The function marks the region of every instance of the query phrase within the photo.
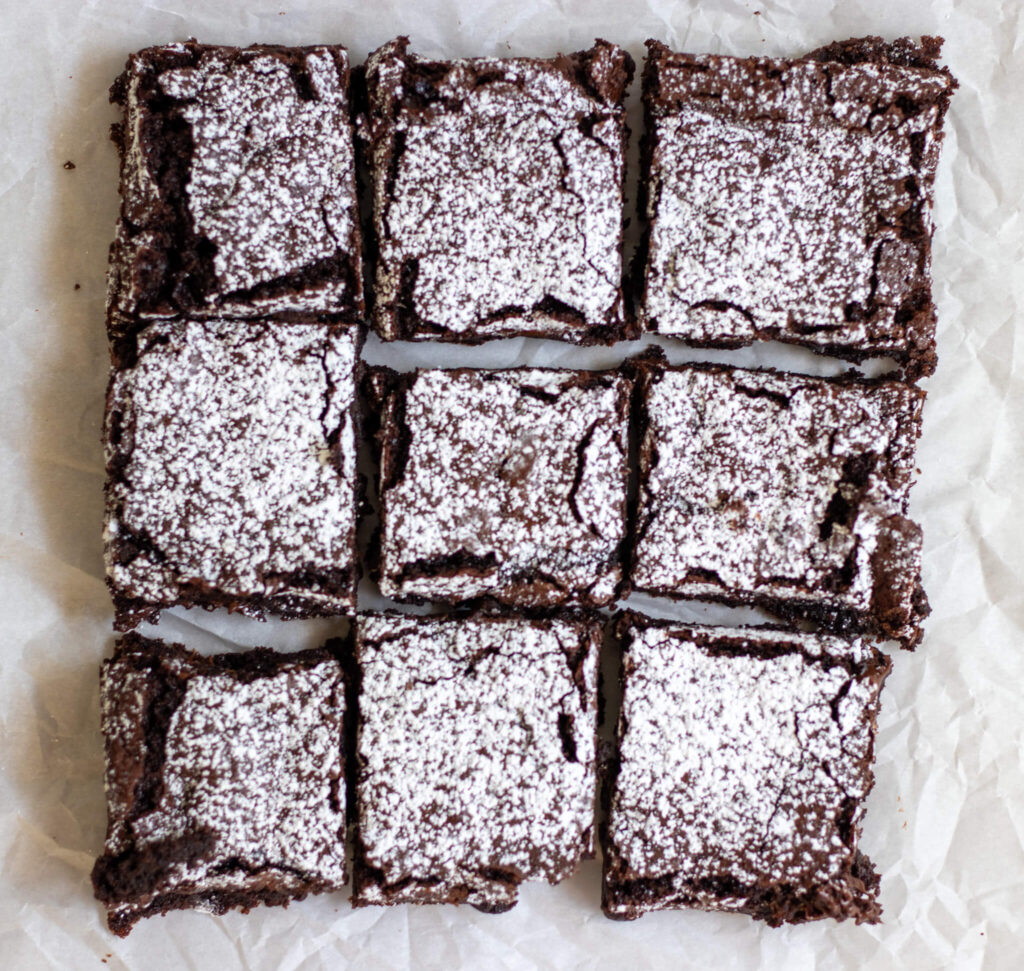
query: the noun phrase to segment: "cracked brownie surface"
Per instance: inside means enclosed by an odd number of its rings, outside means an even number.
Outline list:
[[[108,301],[111,335],[116,339],[131,331],[139,318],[174,316],[179,313],[242,316],[287,312],[361,314],[363,305],[353,143],[348,90],[348,53],[342,47],[213,47],[190,42],[146,49],[133,55],[112,90],[112,99],[124,108],[124,122],[113,129],[121,154],[121,217],[112,251]]]
[[[780,340],[854,360],[887,355],[903,363],[911,375],[932,373],[935,365],[935,318],[930,279],[933,187],[946,109],[956,81],[935,62],[942,40],[924,37],[920,46],[906,39],[888,44],[874,37],[832,45],[798,60],[679,54],[649,40],[643,94],[647,121],[642,212],[649,221],[642,313],[648,330],[699,345],[736,346],[758,339]]]
[[[110,928],[124,937],[139,919],[175,909],[197,908],[218,913],[263,903],[282,905],[311,893],[341,888],[346,879],[342,723],[345,705],[341,666],[325,649],[283,654],[264,649],[204,658],[180,646],[129,634],[117,645],[114,656],[102,664],[101,709],[106,748],[107,837],[104,852],[92,870],[96,896],[107,905]]]
[[[634,588],[653,594],[764,606],[783,617],[812,619],[837,632],[893,638],[910,648],[918,642],[928,606],[921,584],[921,530],[906,514],[925,392],[899,381],[824,378],[715,365],[666,366],[640,361],[640,496],[630,580]]]
[[[355,536],[358,497],[354,408],[358,328],[319,324],[208,319],[156,322],[139,334],[136,360],[113,371],[108,393],[105,437],[108,478],[105,540],[107,575],[121,630],[158,617],[161,608],[177,605],[224,606],[260,616],[266,610],[285,616],[329,615],[354,610],[357,578]]]
[[[418,617],[385,614],[360,616],[357,626],[358,722],[356,746],[357,830],[353,904],[466,903],[488,912],[502,912],[515,905],[519,884],[526,880],[560,881],[575,872],[581,858],[592,855],[596,773],[597,659],[603,630],[599,619],[573,614],[541,620],[517,616]]]
[[[373,379],[379,397],[381,456],[380,589],[385,596],[398,600],[464,601],[484,597],[521,606],[600,605],[614,600],[622,575],[622,551],[626,530],[627,435],[630,380],[619,373],[522,368],[505,370],[424,370],[401,376],[378,371]]]
[[[618,756],[608,782],[609,817],[603,837],[604,857],[603,909],[610,918],[631,919],[650,911],[682,907],[743,912],[775,925],[830,917],[876,923],[878,878],[869,860],[856,849],[864,800],[874,783],[871,768],[879,694],[892,663],[880,652],[859,641],[766,628],[723,628],[682,625],[629,615],[622,622],[626,642],[622,670],[623,700],[618,730]]]
[[[399,37],[369,56],[366,73],[369,105],[370,161],[373,174],[373,219],[377,250],[374,326],[385,340],[436,338],[458,341],[528,335],[584,342],[610,342],[627,336],[622,297],[622,218],[625,141],[624,97],[634,66],[626,51],[600,40],[588,51],[548,59],[475,59],[432,62],[407,53],[407,40]]]

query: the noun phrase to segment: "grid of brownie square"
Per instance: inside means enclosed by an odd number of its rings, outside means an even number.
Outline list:
[[[124,121],[114,132],[121,154],[121,216],[112,250],[108,306],[110,335],[116,341],[130,334],[146,319],[179,315],[254,316],[287,313],[332,313],[354,320],[363,310],[360,245],[347,52],[339,46],[293,48],[258,46],[242,49],[187,43],[150,48],[133,55],[112,90],[112,99],[124,108]]]
[[[181,646],[130,635],[118,644],[113,658],[104,662],[101,679],[102,726],[106,742],[108,829],[104,852],[92,872],[97,895],[107,906],[110,929],[124,937],[138,919],[171,910],[196,907],[217,913],[264,904],[285,904],[308,894],[340,889],[346,881],[342,723],[346,706],[340,663],[324,649],[282,655],[266,649],[203,658]]]
[[[360,336],[356,328],[312,323],[205,319],[156,322],[139,334],[134,361],[115,370],[109,387],[105,433],[108,471],[106,529],[107,576],[117,612],[117,629],[127,629],[142,620],[156,620],[161,609],[175,605],[232,608],[261,617],[265,611],[299,617],[352,612],[356,606],[356,548],[357,490],[354,370]]]
[[[632,588],[651,594],[764,606],[783,617],[812,619],[828,629],[899,640],[907,648],[921,638],[920,622],[929,610],[921,584],[921,530],[906,514],[925,392],[896,380],[830,379],[712,365],[665,366],[650,360],[638,364],[641,386],[640,497],[631,573]]]
[[[417,617],[395,614],[369,614],[357,621],[358,723],[356,738],[356,797],[357,828],[353,904],[466,903],[486,912],[504,912],[515,904],[520,883],[527,880],[559,881],[574,873],[582,857],[592,856],[596,777],[597,657],[603,631],[600,620],[572,614],[545,620],[508,616]]]
[[[643,312],[647,329],[698,345],[736,346],[764,339],[782,340],[854,360],[888,355],[905,363],[910,374],[931,373],[935,365],[935,318],[930,282],[931,212],[943,117],[956,81],[934,61],[942,41],[925,37],[920,47],[905,39],[891,44],[869,38],[830,46],[797,60],[678,54],[651,40],[644,75],[646,216],[650,221],[644,276]]]
[[[381,416],[381,468],[380,589],[385,596],[401,601],[457,602],[485,598],[519,606],[600,605],[615,600],[622,576],[623,547],[626,535],[627,433],[630,382],[622,373],[522,368],[505,370],[429,370],[400,375],[380,371],[373,377]]]
[[[610,809],[605,831],[603,908],[609,917],[629,920],[650,911],[683,907],[742,912],[776,925],[828,918],[878,921],[878,878],[869,860],[857,848],[864,801],[873,784],[871,768],[879,693],[892,663],[882,653],[860,641],[775,629],[690,626],[629,616],[624,620],[623,701],[618,730],[619,750],[606,793]]]
[[[432,62],[407,53],[407,39],[399,38],[370,55],[367,65],[374,226],[377,251],[374,326],[383,339],[437,339],[472,342],[501,336],[528,335],[587,343],[616,341],[632,333],[623,316],[622,273],[623,182],[626,138],[623,101],[634,67],[626,51],[599,40],[591,50],[549,59],[477,59]]]

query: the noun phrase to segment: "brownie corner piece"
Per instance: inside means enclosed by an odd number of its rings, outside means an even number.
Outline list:
[[[500,370],[425,370],[397,376],[380,407],[381,478],[380,585],[383,595],[399,601],[451,603],[487,599],[519,607],[600,606],[614,600],[621,587],[626,536],[628,417],[631,381],[622,371],[579,371],[537,368]]]
[[[674,53],[658,42],[649,42],[643,93],[647,121],[641,213],[648,222],[642,304],[645,329],[701,346],[735,347],[757,340],[780,340],[859,362],[872,357],[894,357],[913,379],[935,368],[935,317],[930,278],[933,193],[944,118],[956,80],[936,63],[939,39],[885,43],[876,37],[833,44],[798,60]]]
[[[335,656],[322,648],[284,655],[262,647],[242,653],[203,657],[177,645],[129,634],[118,643],[113,657],[104,662],[101,674],[101,717],[105,739],[108,824],[105,847],[91,874],[96,896],[107,907],[109,928],[124,937],[138,920],[177,909],[200,909],[218,914],[259,905],[285,905],[308,894],[338,889],[346,883],[344,774],[342,736],[345,701],[341,667]]]
[[[604,624],[595,615],[573,612],[544,618],[507,613],[417,617],[393,613],[359,616],[355,646],[358,687],[355,774],[357,828],[353,883],[353,906],[401,904],[468,904],[487,913],[501,913],[515,905],[520,884],[541,879],[553,884],[574,874],[581,859],[593,856],[596,771],[597,662]]]
[[[878,876],[858,845],[865,800],[873,785],[872,761],[880,692],[892,664],[887,656],[861,641],[771,628],[722,628],[653,621],[633,614],[620,623],[625,642],[622,671],[623,703],[618,729],[618,752],[604,781],[608,820],[601,832],[604,857],[602,908],[613,919],[633,919],[655,910],[686,908],[744,913],[775,926],[827,918],[873,923],[879,921]]]
[[[722,365],[669,366],[643,360],[634,365],[640,376],[639,502],[629,577],[632,588],[655,595],[761,606],[788,620],[809,619],[834,632],[895,640],[910,649],[922,639],[921,623],[930,610],[921,582],[922,532],[906,514],[925,392],[901,381],[817,377],[766,370],[748,370]]]
[[[427,60],[410,53],[403,37],[372,53],[366,67],[376,260],[374,327],[384,340],[436,339],[472,343],[492,338],[528,335],[584,343],[609,343],[636,335],[636,327],[625,315],[622,282],[623,205],[626,129],[624,97],[634,69],[629,53],[602,40],[589,50],[553,58]]]
[[[116,630],[126,630],[144,620],[156,621],[162,609],[174,606],[225,607],[256,616],[311,617],[354,612],[358,577],[356,527],[360,488],[356,465],[355,371],[361,334],[358,326],[275,320],[226,320],[205,318],[153,322],[136,336],[131,355],[114,366],[108,391],[104,435],[107,469],[105,542],[107,581],[117,611]]]
[[[111,88],[111,98],[125,113],[112,134],[121,154],[121,212],[109,262],[108,326],[115,341],[146,320],[182,314],[249,317],[273,313],[332,314],[355,320],[363,313],[361,255],[347,53],[341,46],[291,47],[256,45],[244,49],[187,42],[148,48],[130,56],[124,72]]]

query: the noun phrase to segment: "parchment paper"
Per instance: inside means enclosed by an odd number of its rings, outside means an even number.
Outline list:
[[[728,2],[483,0],[350,0],[247,2],[3,0],[0,126],[0,368],[0,725],[3,769],[0,790],[0,968],[114,968],[494,968],[1020,968],[1024,949],[1024,780],[1022,742],[1024,524],[1014,505],[1022,459],[1021,347],[1016,337],[1023,297],[1024,41],[1020,2]],[[416,50],[427,55],[545,55],[587,47],[597,35],[627,46],[639,62],[648,35],[687,51],[794,54],[848,35],[943,34],[946,60],[961,82],[950,116],[937,193],[934,273],[940,318],[940,367],[931,380],[912,509],[925,529],[925,581],[934,609],[918,652],[899,655],[883,698],[876,775],[861,843],[882,872],[883,925],[818,924],[772,930],[740,916],[685,912],[650,915],[630,925],[607,921],[599,911],[599,865],[593,861],[560,887],[527,885],[516,910],[496,918],[463,907],[350,910],[346,892],[223,919],[189,912],[144,922],[123,942],[108,933],[87,876],[103,839],[102,747],[98,727],[97,665],[112,647],[111,610],[102,580],[100,427],[107,363],[103,321],[104,272],[116,211],[117,160],[106,129],[117,118],[106,91],[131,49],[195,36],[207,42],[345,43],[356,61],[396,33],[410,33]],[[291,649],[319,643],[338,623],[267,623],[194,612],[168,614],[154,633],[212,651],[258,643]],[[468,351],[424,346],[397,351],[370,341],[367,358],[394,364],[614,363],[637,346],[588,351],[537,342],[510,341]],[[771,346],[721,357],[829,372],[838,367],[800,352]],[[726,615],[711,608],[657,608],[659,613],[718,620]],[[675,347],[672,360],[707,357]]]

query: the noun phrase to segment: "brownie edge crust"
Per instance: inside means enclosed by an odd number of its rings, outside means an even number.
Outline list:
[[[128,634],[101,670],[101,713],[106,752],[107,837],[104,852],[91,872],[96,895],[107,907],[110,929],[125,937],[137,920],[176,909],[198,909],[218,914],[237,908],[247,911],[258,904],[282,905],[310,894],[339,889],[345,882],[345,805],[342,736],[345,701],[341,665],[325,648],[285,654],[263,649],[204,657],[176,645]]]
[[[602,908],[613,919],[634,919],[650,911],[686,908],[744,913],[775,926],[827,918],[873,923],[881,916],[877,898],[879,880],[869,860],[857,847],[865,799],[873,785],[872,763],[879,695],[892,663],[882,652],[861,642],[771,628],[723,628],[654,621],[629,613],[619,622],[624,641],[622,672],[623,701],[618,728],[618,754],[609,764],[603,797],[610,813],[601,833],[604,856]]]

